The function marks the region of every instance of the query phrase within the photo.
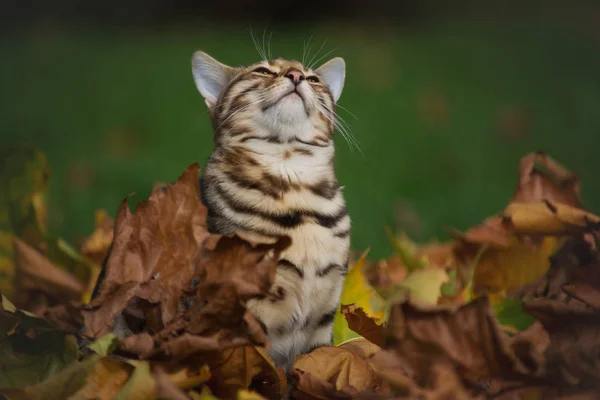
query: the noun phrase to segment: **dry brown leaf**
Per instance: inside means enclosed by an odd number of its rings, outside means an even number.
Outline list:
[[[63,302],[71,300],[78,300],[81,296],[85,289],[85,285],[71,274],[55,266],[44,256],[35,249],[17,237],[13,237],[13,243],[15,251],[17,268],[17,277],[19,284],[19,291],[15,295],[15,305],[26,304],[26,301],[20,299],[20,294],[26,296],[28,291],[41,291],[54,301]]]
[[[408,271],[402,262],[399,256],[394,255],[387,259],[381,260],[377,262],[365,262],[364,274],[369,284],[380,291],[383,290],[389,290],[396,284],[402,281],[406,278]]]
[[[198,177],[199,164],[193,164],[181,176],[175,184],[153,191],[148,201],[139,204],[135,212],[131,213],[125,200],[121,205],[116,218],[114,243],[105,267],[105,276],[100,286],[98,296],[92,300],[84,312],[85,322],[85,336],[95,338],[107,333],[112,329],[114,318],[136,300],[143,300],[152,305],[144,314],[153,313],[156,324],[164,326],[183,312],[180,300],[183,292],[187,289],[195,271],[196,262],[202,243],[209,235],[205,227],[206,208],[202,204],[200,200]]]
[[[598,310],[600,310],[600,263],[596,263],[589,265],[581,266],[571,272],[569,282],[563,285],[562,288],[567,294],[577,299]]]
[[[376,345],[381,346],[383,345],[384,335],[384,329],[382,325],[378,324],[376,320],[366,314],[363,309],[352,304],[350,305],[341,305],[341,312],[346,319],[349,328]]]
[[[369,340],[363,337],[356,338],[350,339],[338,345],[337,348],[341,348],[349,351],[361,358],[367,360],[374,356],[376,354],[381,351],[381,347]]]
[[[519,182],[512,201],[500,215],[486,219],[483,223],[468,230],[465,234],[454,233],[458,240],[457,254],[464,264],[470,265],[475,261],[482,246],[488,246],[478,262],[473,281],[474,294],[488,294],[503,297],[506,292],[513,292],[543,276],[550,266],[549,257],[564,244],[564,237],[590,231],[596,228],[600,222],[600,217],[583,210],[579,198],[580,185],[577,176],[543,153],[532,153],[520,159]]]
[[[66,303],[60,304],[50,307],[45,307],[39,310],[37,315],[44,318],[61,331],[72,334],[79,334],[80,330],[83,326],[84,321],[81,312],[83,306],[78,300]]]
[[[244,346],[228,349],[220,352],[213,357],[209,358],[212,377],[208,383],[213,394],[220,398],[232,398],[240,390],[251,389],[270,399],[277,400],[281,399],[286,390],[286,381],[285,374],[282,369],[276,367],[264,347]]]
[[[519,183],[515,191],[513,198],[513,202],[527,203],[538,202],[546,200],[567,205],[572,207],[581,208],[581,204],[579,199],[580,185],[578,177],[573,173],[569,171],[552,158],[541,152],[535,152],[524,157],[520,160],[519,175]]]
[[[474,390],[483,382],[495,379],[525,379],[540,374],[538,366],[525,361],[541,359],[540,355],[534,353],[538,348],[532,345],[528,348],[521,346],[517,355],[512,349],[510,340],[501,330],[490,309],[486,298],[481,297],[459,308],[424,307],[405,302],[397,304],[392,307],[387,327],[388,336],[384,348],[398,358],[403,366],[404,374],[415,382],[422,389],[438,387],[431,382],[432,377],[430,371],[433,362],[453,368],[464,383]]]
[[[543,327],[548,332],[550,340],[544,355],[546,359],[547,377],[557,384],[562,383],[566,385],[600,389],[600,355],[598,351],[598,343],[600,343],[600,311],[589,308],[583,308],[577,304],[566,304],[562,301],[544,298],[537,298],[525,302],[524,307],[526,311],[538,319]]]
[[[337,347],[320,347],[307,354],[299,356],[294,363],[293,368],[290,374],[295,385],[294,392],[294,399],[346,399],[359,394],[382,394],[389,393],[389,388],[375,372],[367,359],[379,351],[379,347],[364,339],[358,338]]]
[[[587,390],[563,388],[545,387],[534,387],[517,388],[513,390],[509,390],[494,398],[494,400],[598,400],[600,397],[597,390]]]
[[[278,255],[281,251],[291,244],[290,238],[283,238],[273,245],[259,244],[252,244],[237,237],[229,238],[212,235],[205,244],[198,261],[198,270],[196,278],[199,282],[198,289],[199,295],[203,287],[218,284],[233,284],[238,295],[243,300],[264,296],[268,291],[274,281]]]
[[[430,362],[426,375],[415,377],[409,375],[404,362],[397,354],[392,351],[381,351],[374,356],[371,361],[378,375],[382,377],[391,387],[395,395],[401,398],[435,400],[449,399],[464,400],[471,400],[481,398],[476,396],[470,391],[465,388],[456,369],[449,360],[442,357],[432,358],[428,361]]]

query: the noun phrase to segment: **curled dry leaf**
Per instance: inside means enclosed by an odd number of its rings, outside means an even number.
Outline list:
[[[576,174],[572,173],[552,158],[541,152],[535,152],[524,157],[520,160],[519,173],[519,182],[513,197],[513,202],[524,203],[538,202],[546,200],[566,205],[577,208],[581,208],[581,204],[579,199],[580,185],[579,179]]]
[[[382,346],[384,338],[384,329],[380,322],[365,313],[363,309],[353,304],[341,306],[341,313],[346,319],[349,328],[371,342],[378,346]]]
[[[368,359],[380,351],[379,347],[363,338],[357,338],[349,341],[337,347],[321,347],[297,358],[290,374],[295,384],[294,393],[294,399],[347,399],[357,395],[376,394],[383,394],[390,393],[389,388],[385,383],[374,371]]]
[[[369,250],[366,250],[360,257],[351,267],[345,281],[340,301],[341,305],[355,304],[356,307],[360,307],[368,316],[380,321],[384,320],[384,300],[367,281],[365,274],[366,262],[366,258]],[[338,344],[350,339],[358,336],[355,332],[350,329],[343,315],[339,311],[334,318],[334,343]]]
[[[159,327],[167,324],[183,311],[180,299],[183,293],[187,289],[195,271],[195,265],[202,242],[209,236],[205,226],[206,210],[200,200],[198,177],[199,164],[193,164],[181,176],[176,183],[153,191],[148,201],[139,204],[135,212],[131,213],[125,200],[121,206],[116,217],[114,242],[105,267],[104,279],[100,284],[97,297],[93,299],[84,312],[85,320],[85,336],[94,338],[109,332],[112,328],[114,318],[122,312],[132,303],[143,301],[151,305],[143,313],[147,315],[151,314]]]

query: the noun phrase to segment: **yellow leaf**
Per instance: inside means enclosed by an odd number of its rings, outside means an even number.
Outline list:
[[[441,288],[442,284],[448,282],[449,278],[447,272],[441,268],[426,268],[415,270],[410,274],[409,274],[405,280],[400,283],[399,287],[408,291],[410,296],[426,304],[436,304],[441,294]]]
[[[367,249],[356,262],[350,270],[346,278],[340,301],[342,305],[354,304],[358,307],[362,308],[367,315],[379,321],[384,320],[384,301],[368,283],[364,274],[364,267],[369,249]],[[344,317],[338,309],[334,322],[334,343],[340,343],[352,338],[358,337],[358,334],[349,329],[348,325]]]
[[[201,392],[202,393],[195,392],[197,391],[192,391],[188,393],[190,397],[194,400],[220,400],[216,397],[215,397],[207,386],[204,386]]]
[[[508,205],[503,213],[505,218],[510,218],[511,223],[514,228],[516,233],[523,234],[565,234],[570,228],[577,227],[584,227],[590,222],[596,223],[600,222],[600,217],[581,209],[555,202],[545,201],[534,203],[520,203],[514,202]]]
[[[199,385],[209,380],[211,376],[210,371],[208,365],[204,365],[197,370],[194,370],[187,367],[179,369],[177,371],[168,373],[167,375],[170,381],[176,386],[181,389],[185,390],[190,389]]]
[[[266,400],[266,398],[255,392],[247,390],[239,390],[237,394],[237,399],[240,400]]]
[[[492,300],[496,297],[503,298],[505,293],[512,291],[535,280],[546,273],[550,265],[549,257],[559,248],[561,240],[554,237],[544,237],[540,245],[532,246],[521,243],[515,238],[511,238],[509,247],[490,247],[485,250],[475,268],[473,279],[473,291],[475,295],[486,293],[491,295]]]

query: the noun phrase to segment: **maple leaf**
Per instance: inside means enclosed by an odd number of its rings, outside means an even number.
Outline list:
[[[112,329],[114,318],[122,312],[129,313],[126,309],[131,303],[144,302],[148,305],[144,312],[147,320],[153,318],[157,329],[166,325],[183,312],[180,299],[184,291],[188,288],[195,271],[195,264],[202,243],[209,235],[205,227],[206,210],[200,200],[198,180],[199,164],[193,164],[181,176],[175,184],[154,190],[147,201],[139,204],[133,215],[124,200],[116,216],[114,240],[112,248],[105,266],[104,278],[100,284],[97,297],[93,299],[84,311],[85,323],[85,336],[94,338],[107,333]]]

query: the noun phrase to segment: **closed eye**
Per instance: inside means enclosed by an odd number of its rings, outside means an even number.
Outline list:
[[[259,67],[255,69],[252,72],[264,75],[276,75],[274,72],[265,67]]]
[[[311,82],[316,83],[320,82],[319,78],[316,76],[310,76],[306,78],[307,80],[307,81]]]

